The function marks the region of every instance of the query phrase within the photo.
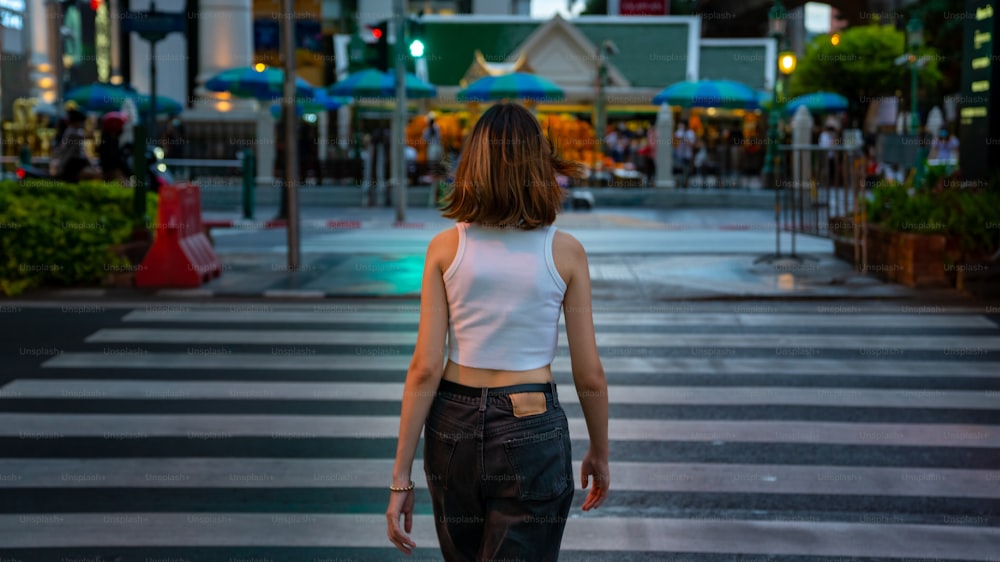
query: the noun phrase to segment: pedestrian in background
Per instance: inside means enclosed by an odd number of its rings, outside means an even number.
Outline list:
[[[483,114],[469,137],[442,215],[460,222],[432,238],[425,259],[417,340],[403,392],[399,438],[386,514],[388,540],[408,555],[416,545],[410,537],[415,506],[411,468],[421,431],[425,428],[423,461],[441,553],[446,561],[517,560],[556,561],[574,493],[569,426],[550,371],[559,340],[560,308],[564,314],[574,380],[590,437],[590,447],[582,459],[581,486],[594,482],[582,506],[585,511],[601,506],[609,491],[607,382],[596,347],[587,254],[578,240],[553,226],[562,196],[556,175],[583,176],[580,166],[556,158],[534,115],[517,104],[497,104]]]
[[[697,140],[694,132],[688,128],[686,121],[679,121],[675,136],[675,143],[674,147],[676,160],[682,177],[681,182],[682,187],[687,188],[691,169],[694,146]]]
[[[424,130],[422,135],[425,143],[428,172],[431,178],[430,182],[432,190],[436,188],[439,180],[441,166],[444,153],[441,136],[440,128],[435,121],[435,114],[429,113],[427,117],[427,125]]]

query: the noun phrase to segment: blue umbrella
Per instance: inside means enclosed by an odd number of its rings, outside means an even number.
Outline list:
[[[228,92],[236,97],[268,100],[281,98],[284,94],[284,71],[280,68],[261,65],[257,67],[239,67],[226,70],[211,78],[205,84],[205,88],[210,91],[217,92]],[[296,77],[296,97],[307,99],[313,98],[315,90],[310,84],[300,77]]]
[[[792,114],[801,106],[805,106],[810,112],[821,113],[833,113],[847,110],[848,106],[848,102],[847,98],[839,94],[821,91],[796,97],[789,101],[785,108],[787,113]]]
[[[391,72],[382,72],[375,69],[368,69],[350,75],[346,78],[330,87],[329,92],[332,96],[367,97],[395,97],[395,74]],[[433,86],[421,80],[411,73],[407,73],[405,79],[406,96],[410,99],[435,97],[437,93]]]
[[[156,104],[157,114],[164,115],[175,115],[180,113],[184,110],[182,104],[168,97],[158,95],[156,98]],[[151,96],[143,94],[138,97],[138,109],[142,115],[149,112],[150,106]]]
[[[104,83],[95,83],[85,86],[75,88],[66,93],[65,100],[76,102],[82,111],[100,112],[117,111],[128,97],[138,102],[140,95],[134,88],[129,86]]]
[[[306,113],[315,113],[339,109],[342,106],[351,102],[351,98],[337,97],[330,97],[323,89],[317,89],[315,98],[311,100],[298,101],[296,104],[296,115],[300,116]],[[273,104],[270,109],[272,114],[275,118],[280,118],[282,107],[280,104]]]
[[[711,107],[731,109],[756,109],[760,107],[758,93],[746,85],[739,82],[728,80],[705,80],[697,82],[685,81],[676,83],[664,89],[653,98],[653,103],[657,105],[664,103],[685,108],[696,107]]]
[[[528,99],[540,101],[553,100],[560,100],[564,98],[564,91],[549,80],[532,74],[516,72],[499,76],[487,76],[477,80],[464,89],[458,92],[457,99],[461,101],[484,101],[506,99]]]

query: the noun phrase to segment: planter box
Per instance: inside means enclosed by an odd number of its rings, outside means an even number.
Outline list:
[[[852,219],[847,217],[829,217],[827,231],[834,244],[834,253],[837,258],[848,263],[855,264],[854,230],[854,224]]]
[[[945,265],[946,251],[949,242],[946,236],[896,232],[873,224],[868,224],[865,248],[867,252],[867,272],[883,280],[902,284],[912,288],[922,288],[954,286],[954,281],[949,278],[949,272]],[[834,234],[835,253],[837,257],[854,264],[853,224],[851,220],[843,217],[833,217],[829,221],[830,232]]]
[[[890,264],[894,267],[896,275],[893,280],[912,288],[935,287],[942,287],[951,286],[945,268],[945,249],[947,241],[946,237],[942,235],[930,235],[893,232],[893,247],[890,253]]]

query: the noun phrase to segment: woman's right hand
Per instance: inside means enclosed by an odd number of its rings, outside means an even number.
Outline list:
[[[583,511],[598,508],[606,499],[610,482],[610,475],[608,458],[607,454],[600,455],[595,453],[593,448],[589,448],[582,461],[581,470],[581,481],[582,489],[587,489],[590,479],[593,478],[593,484],[582,506]]]

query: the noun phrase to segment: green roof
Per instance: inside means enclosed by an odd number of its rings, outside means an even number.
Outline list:
[[[628,23],[624,24],[577,23],[575,27],[594,44],[599,45],[606,39],[613,40],[620,53],[609,58],[610,62],[636,87],[650,87],[663,88],[687,78],[688,37],[689,26],[683,23],[653,24]]]
[[[662,88],[687,79],[689,25],[685,23],[619,23],[571,22],[594,46],[611,39],[620,53],[610,57],[610,62],[636,87]],[[426,22],[425,27],[426,54],[430,81],[437,85],[457,85],[474,61],[475,50],[480,50],[488,62],[504,62],[532,33],[547,22],[527,19],[517,22]],[[700,79],[730,79],[740,81],[755,89],[764,89],[766,48],[762,45],[743,45],[735,46],[701,45],[700,50]]]
[[[736,46],[702,45],[700,51],[699,73],[701,79],[725,79],[739,81],[756,90],[765,90],[765,80],[766,50],[765,45],[742,45]]]
[[[484,23],[480,22],[458,23],[449,23],[427,22],[425,26],[425,39],[428,73],[431,83],[438,85],[457,85],[474,61],[474,55],[476,48],[481,51],[488,62],[503,62],[544,22],[527,20],[522,23]]]

